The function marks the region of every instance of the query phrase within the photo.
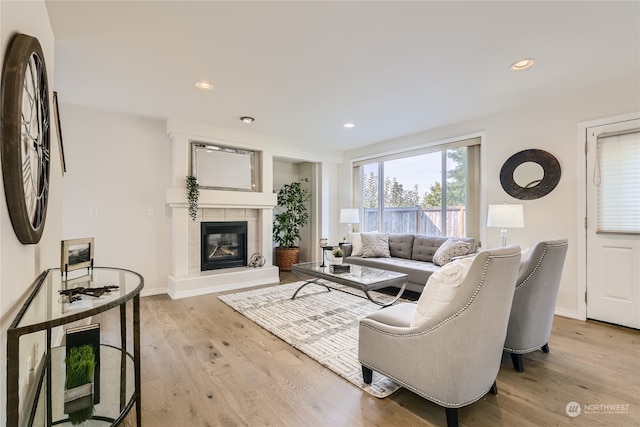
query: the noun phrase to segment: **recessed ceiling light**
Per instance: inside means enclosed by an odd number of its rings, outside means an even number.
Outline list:
[[[206,81],[199,81],[194,83],[194,85],[199,89],[205,91],[209,91],[213,89],[213,85]]]
[[[354,128],[355,126],[355,124],[353,123],[345,123],[343,126],[346,128]]]
[[[239,118],[243,123],[250,124],[256,120],[252,117],[247,116],[243,116]]]
[[[534,64],[535,60],[534,58],[525,58],[527,59],[523,59],[516,62],[511,65],[511,69],[517,71],[526,69],[530,67]]]

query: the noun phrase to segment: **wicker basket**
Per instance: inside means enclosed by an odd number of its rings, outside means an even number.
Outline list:
[[[275,250],[275,263],[281,271],[291,271],[291,265],[299,262],[300,247],[277,247]]]

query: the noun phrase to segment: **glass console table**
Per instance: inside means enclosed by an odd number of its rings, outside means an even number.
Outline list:
[[[7,427],[40,426],[72,426],[68,415],[64,413],[65,346],[52,348],[52,329],[73,322],[119,307],[120,311],[120,348],[100,344],[99,385],[96,379],[100,400],[93,405],[93,414],[82,426],[108,426],[120,424],[135,405],[137,426],[141,427],[141,396],[139,295],[144,285],[143,277],[137,273],[124,269],[96,267],[90,270],[85,269],[69,272],[66,278],[62,276],[60,269],[48,269],[37,278],[32,292],[7,331]],[[24,372],[29,369],[20,365],[37,356],[29,346],[38,341],[29,338],[29,334],[44,333],[45,347],[39,365],[33,367],[34,371],[30,382],[24,378]],[[68,297],[60,295],[59,291],[77,288],[99,288],[104,286],[118,286],[109,292],[97,297],[82,295],[80,300],[70,302]],[[133,324],[133,353],[127,351],[127,323]],[[131,299],[133,318],[128,322],[126,304]]]

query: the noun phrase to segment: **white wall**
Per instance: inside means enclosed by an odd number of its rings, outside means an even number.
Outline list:
[[[559,94],[556,98],[540,103],[466,122],[459,123],[394,140],[386,141],[346,153],[346,161],[341,165],[340,177],[345,182],[350,182],[351,168],[349,160],[395,149],[410,147],[478,132],[486,133],[484,168],[482,172],[483,183],[481,228],[486,231],[486,241],[482,242],[484,248],[500,246],[500,229],[486,228],[486,208],[489,203],[523,203],[525,216],[525,228],[508,230],[508,243],[518,244],[523,248],[530,248],[538,241],[546,238],[565,237],[569,238],[569,247],[557,303],[557,313],[578,318],[578,269],[577,234],[583,231],[584,206],[578,206],[578,187],[584,185],[584,177],[578,177],[578,162],[584,162],[584,156],[577,156],[577,131],[579,122],[640,111],[640,81],[637,75],[629,75],[627,78],[599,84],[574,92]],[[504,162],[514,153],[531,148],[546,150],[556,156],[561,164],[562,176],[557,188],[544,198],[528,201],[520,201],[509,196],[502,188],[499,181],[499,172]],[[346,205],[350,199],[349,188],[341,188],[340,200]]]
[[[145,285],[143,295],[166,292],[168,278],[171,273],[171,227],[170,214],[165,203],[165,192],[171,185],[171,144],[166,132],[164,121],[79,107],[61,103],[60,108],[64,140],[64,147],[67,169],[64,179],[62,238],[66,239],[95,237],[95,265],[124,268],[138,272],[144,277]],[[60,94],[60,102],[64,101],[64,95]]]
[[[57,137],[55,129],[51,129],[51,147],[52,153],[50,175],[49,201],[44,232],[41,241],[36,245],[22,245],[16,238],[9,216],[4,194],[4,182],[0,186],[0,277],[0,360],[6,360],[6,331],[16,314],[16,310],[22,305],[34,281],[41,272],[49,268],[59,266],[60,253],[62,182]],[[36,37],[42,46],[47,69],[50,92],[54,87],[54,40],[45,5],[43,1],[19,2],[1,1],[0,6],[0,55],[4,58],[8,42],[13,34],[17,32],[23,33]],[[3,364],[0,375],[0,423],[4,424],[6,417],[6,371]],[[26,362],[21,365],[21,376],[25,377]]]

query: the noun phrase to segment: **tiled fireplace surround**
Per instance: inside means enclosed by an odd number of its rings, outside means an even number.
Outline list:
[[[172,187],[166,190],[166,204],[171,209],[172,232],[172,273],[169,277],[167,293],[173,298],[181,298],[277,282],[279,278],[278,268],[272,265],[272,232],[273,210],[276,204],[276,196],[273,192],[273,158],[271,154],[263,151],[259,152],[262,192],[229,191],[206,189],[200,189],[198,216],[195,221],[189,218],[185,184],[185,178],[189,173],[190,142],[194,140],[204,142],[216,142],[222,145],[231,145],[228,141],[220,142],[200,135],[196,137],[179,130],[169,122],[167,127],[172,143]],[[200,271],[200,225],[201,221],[247,221],[248,230],[247,253],[249,257],[256,252],[263,254],[266,259],[265,265],[259,268],[247,267],[239,267],[205,271]]]

